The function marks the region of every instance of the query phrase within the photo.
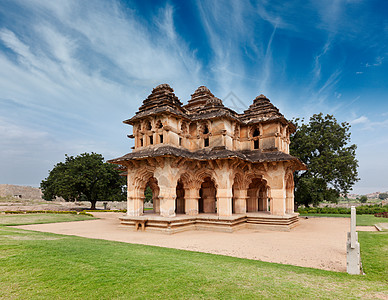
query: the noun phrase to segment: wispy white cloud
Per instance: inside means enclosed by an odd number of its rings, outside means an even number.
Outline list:
[[[368,118],[365,116],[359,116],[361,117],[357,118],[350,122],[352,125],[363,124],[368,123],[370,122]]]
[[[367,63],[366,62],[365,67],[369,68],[367,67],[376,67],[382,65],[384,58],[385,57],[380,56],[376,57],[376,58],[374,63]]]
[[[201,20],[202,25],[206,33],[209,44],[213,55],[210,64],[210,76],[215,79],[216,85],[216,93],[220,93],[219,97],[225,96],[231,91],[231,87],[238,92],[243,89],[238,87],[242,81],[247,80],[245,69],[244,57],[240,50],[240,46],[251,39],[251,32],[246,30],[249,25],[244,17],[246,13],[250,13],[249,4],[236,1],[225,1],[219,2],[213,1],[207,2],[197,1],[197,6]]]
[[[321,59],[330,49],[331,43],[331,39],[328,39],[325,44],[322,48],[320,52],[314,58],[314,66],[312,72],[314,76],[312,83],[315,84],[318,82],[321,77],[321,70],[322,66]]]
[[[376,131],[376,130],[388,128],[388,119],[384,118],[383,120],[378,120],[378,118],[371,120],[367,117],[363,115],[351,121],[351,125],[358,125],[362,126],[362,130],[371,131]]]
[[[203,67],[195,55],[195,51],[190,49],[179,35],[174,24],[174,9],[170,4],[160,8],[159,12],[153,16],[155,27],[147,26],[130,10],[124,8],[117,2],[95,1],[93,6],[84,7],[82,2],[70,1],[65,3],[31,0],[33,1],[17,1],[21,7],[30,11],[31,18],[24,20],[26,32],[17,31],[17,28],[5,27],[0,28],[0,42],[8,51],[0,53],[0,98],[5,99],[13,99],[8,102],[0,101],[2,114],[13,117],[2,121],[0,131],[2,154],[0,158],[0,164],[8,169],[13,168],[8,162],[17,160],[19,165],[31,165],[32,160],[40,160],[41,166],[34,165],[32,169],[40,172],[27,172],[24,177],[31,176],[23,182],[39,181],[34,176],[41,176],[57,161],[63,159],[64,153],[77,154],[86,151],[96,151],[102,153],[108,158],[130,151],[130,142],[125,140],[125,135],[129,129],[122,125],[121,121],[131,116],[154,86],[161,83],[169,83],[175,88],[178,95],[186,97],[192,93],[195,86],[200,84],[199,73]],[[0,182],[10,181],[8,177],[0,177]]]

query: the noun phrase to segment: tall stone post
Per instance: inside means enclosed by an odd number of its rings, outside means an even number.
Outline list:
[[[143,215],[144,201],[144,196],[143,198],[139,197],[127,197],[127,215],[130,216],[139,216]]]
[[[127,182],[127,215],[130,216],[139,216],[143,215],[144,203],[144,190],[143,190],[139,187],[134,185],[134,183],[135,173],[128,169]]]
[[[158,213],[156,214],[160,213],[160,202],[159,197],[155,196],[153,198],[153,207],[154,213]]]
[[[292,188],[291,190],[287,190],[286,197],[286,212],[287,214],[291,214],[294,213],[294,191]]]
[[[231,189],[218,189],[217,192],[217,212],[218,216],[231,216],[232,214],[232,193]]]
[[[355,206],[351,206],[351,219],[350,232],[348,232],[347,247],[347,273],[353,275],[358,275],[362,272],[361,271],[360,245],[358,241],[358,235],[356,231],[356,210]]]
[[[247,200],[248,198],[247,193],[247,189],[237,189],[237,187],[234,191],[234,200],[235,204],[234,209],[236,214],[245,214],[247,211]]]
[[[214,196],[214,189],[208,187],[202,189],[203,207],[204,214],[205,213],[215,213],[216,209],[216,199]]]
[[[172,167],[172,159],[165,158],[156,168],[153,176],[157,179],[159,188],[160,215],[164,217],[175,217],[175,209],[176,191],[178,176],[178,171],[179,171],[176,167]],[[171,132],[169,132],[170,136],[171,139]]]
[[[286,209],[285,201],[286,201],[285,197],[284,193],[285,195],[284,189],[271,189],[271,214],[276,215],[282,216],[285,215],[285,207]]]
[[[160,203],[160,215],[164,217],[174,217],[176,216],[175,211],[175,207],[176,189],[174,188],[160,187],[159,199]]]
[[[188,215],[198,215],[199,211],[198,205],[199,195],[199,189],[192,187],[193,188],[189,188],[185,189],[185,213]]]
[[[271,214],[274,215],[284,216],[286,212],[286,192],[285,171],[284,166],[281,162],[274,164],[273,163],[268,171],[270,177],[268,181],[268,185],[270,189],[270,196],[271,200],[270,205]]]
[[[233,173],[231,168],[223,161],[220,168],[215,169],[215,172],[218,186],[217,187],[217,216],[232,216],[232,198],[233,196],[232,191],[233,179],[232,177]]]

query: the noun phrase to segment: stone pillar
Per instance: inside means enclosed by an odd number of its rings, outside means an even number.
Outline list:
[[[263,197],[264,197],[263,200],[263,211],[268,211],[269,209],[269,199],[267,193],[265,193]]]
[[[230,189],[218,189],[217,192],[217,212],[218,216],[232,216],[232,190]]]
[[[176,189],[174,188],[160,187],[159,200],[160,198],[160,215],[164,217],[174,217],[176,216],[175,211],[175,207]]]
[[[269,196],[271,199],[270,207],[272,215],[276,215],[283,216],[286,214],[286,184],[285,177],[286,165],[281,162],[276,163],[269,164],[268,173],[267,184],[269,188]]]
[[[211,196],[203,196],[203,207],[204,213],[215,213],[216,210],[215,203],[216,198]]]
[[[162,162],[158,162],[158,166],[156,168],[154,172],[154,176],[157,180],[159,189],[159,196],[158,194],[160,205],[160,215],[164,217],[175,217],[176,190],[178,177],[178,173],[179,169],[172,166],[173,159],[169,158],[164,158]],[[171,137],[171,131],[169,131],[170,139]]]
[[[247,192],[247,212],[257,212],[258,210],[258,191],[255,187],[254,189],[248,189]]]
[[[143,215],[144,199],[144,190],[139,187],[134,185],[134,178],[136,177],[136,173],[127,168],[128,175],[127,176],[127,215],[130,216],[139,216]]]
[[[272,189],[271,192],[271,199],[272,197],[271,204],[271,214],[275,215],[279,215],[281,216],[285,215],[286,207],[286,199],[284,193],[284,189]]]
[[[160,202],[159,197],[153,197],[153,207],[154,213],[160,213]]]
[[[294,213],[294,201],[293,190],[292,192],[288,192],[287,194],[286,201],[286,212],[287,214],[291,214]]]
[[[194,188],[189,188],[185,189],[185,213],[188,215],[198,215],[199,211],[198,205],[199,195],[199,190]]]
[[[130,216],[139,216],[143,215],[144,197],[127,197],[127,215]]]
[[[247,194],[247,190],[245,189],[235,189],[234,192],[235,205],[234,209],[236,214],[245,214],[247,211],[247,207],[246,205],[248,197]]]
[[[356,210],[355,206],[351,206],[351,217],[350,232],[348,232],[347,247],[347,273],[353,275],[358,275],[362,272],[361,271],[360,245],[358,241],[358,235],[356,231]]]

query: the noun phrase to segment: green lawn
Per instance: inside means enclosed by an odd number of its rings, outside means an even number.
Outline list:
[[[0,225],[0,299],[132,299],[173,298],[190,299],[291,299],[346,299],[388,298],[387,270],[388,242],[388,233],[361,233],[360,237],[364,268],[367,272],[367,276],[352,276],[345,273],[332,272],[315,269],[290,266],[202,253],[108,241],[22,230]],[[1,224],[7,223],[3,219],[10,216],[0,215]],[[55,215],[59,220],[68,215]]]
[[[388,223],[388,218],[376,217],[373,215],[369,215],[363,214],[365,215],[357,215],[356,221],[356,225],[359,226],[372,226],[378,223]],[[350,214],[302,214],[299,216],[303,217],[305,216],[320,217],[335,217],[350,218]]]
[[[18,225],[39,224],[63,222],[75,221],[90,220],[95,218],[90,216],[85,215],[67,214],[63,214],[43,213],[45,214],[37,213],[32,214],[10,214],[0,215],[0,225]]]

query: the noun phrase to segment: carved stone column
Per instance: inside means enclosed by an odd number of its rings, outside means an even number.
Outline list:
[[[286,213],[290,214],[294,213],[294,198],[293,191],[291,192],[293,194],[289,195],[290,193],[287,193],[286,202]]]
[[[268,185],[270,189],[270,195],[271,201],[270,206],[271,214],[276,215],[284,216],[286,212],[286,194],[285,169],[285,165],[280,162],[275,164],[273,163],[268,171],[269,178],[268,179]]]
[[[131,172],[131,171],[128,167],[127,172],[128,170],[127,181],[127,215],[130,216],[139,216],[143,215],[144,203],[144,189],[143,189],[139,186],[135,184],[136,173],[135,172]]]
[[[185,213],[188,215],[198,215],[199,211],[198,205],[199,195],[199,189],[197,188],[191,187],[193,188],[189,188],[185,189]]]
[[[160,187],[159,199],[160,201],[160,215],[164,217],[174,217],[176,216],[175,212],[175,208],[176,190],[175,188]]]
[[[144,203],[144,197],[127,197],[127,215],[130,216],[139,216],[143,215]]]
[[[281,215],[281,216],[285,215],[286,207],[286,200],[285,193],[284,189],[272,189],[271,192],[271,214],[276,215]]]
[[[154,213],[160,213],[160,202],[159,197],[155,197],[154,195],[153,200],[153,207]]]
[[[220,189],[220,187],[217,191],[217,212],[218,216],[232,216],[232,192],[231,188],[229,189]]]
[[[216,195],[217,199],[217,212],[218,216],[232,216],[232,200],[233,194],[232,190],[233,180],[233,171],[228,163],[224,161],[224,162],[218,164],[218,168],[215,169],[215,172],[218,186],[217,187],[217,191]]]
[[[247,200],[248,198],[247,193],[247,189],[235,189],[234,192],[234,202],[235,206],[234,209],[236,214],[245,214],[247,211]]]

